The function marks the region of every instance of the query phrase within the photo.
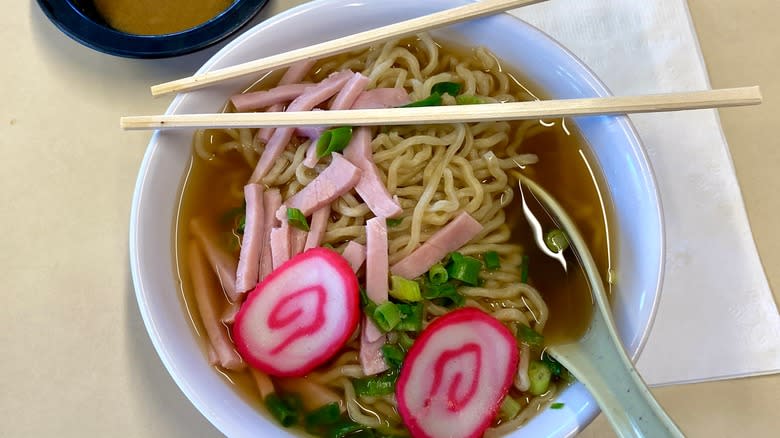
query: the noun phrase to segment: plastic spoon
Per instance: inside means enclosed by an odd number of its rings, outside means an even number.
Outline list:
[[[586,386],[608,419],[617,435],[622,438],[635,437],[683,437],[684,435],[655,399],[631,362],[620,343],[612,317],[610,307],[599,272],[584,240],[571,219],[553,197],[534,182],[518,172],[511,172],[519,179],[521,195],[523,186],[527,187],[547,210],[565,233],[583,268],[596,304],[596,309],[587,332],[578,342],[547,347],[546,351],[564,366],[581,382]]]

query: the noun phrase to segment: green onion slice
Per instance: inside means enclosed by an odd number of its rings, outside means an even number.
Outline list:
[[[457,292],[456,286],[452,282],[448,282],[438,285],[433,284],[430,282],[425,282],[423,285],[423,297],[434,302],[436,304],[448,308],[461,307],[465,302],[465,297]]]
[[[544,337],[540,334],[532,329],[528,326],[524,324],[520,323],[517,330],[517,336],[519,340],[531,346],[542,346],[544,341]]]
[[[485,266],[488,270],[496,270],[501,267],[498,253],[494,251],[489,251],[483,254],[483,258]]]
[[[437,94],[441,95],[448,94],[451,96],[455,97],[459,95],[462,87],[460,84],[453,82],[439,82],[432,86],[431,94]]]
[[[306,415],[304,421],[306,428],[310,430],[325,426],[336,424],[341,419],[341,415],[339,403],[333,402],[322,406],[311,412]]]
[[[456,279],[472,286],[478,286],[479,282],[479,273],[483,264],[478,259],[463,255],[457,252],[450,253],[450,261],[447,266],[446,269],[450,278]]]
[[[299,414],[295,407],[281,398],[277,393],[272,393],[265,397],[265,403],[268,410],[275,419],[284,427],[289,427],[298,424]]]
[[[306,218],[300,210],[296,208],[287,207],[287,215],[288,223],[293,226],[304,231],[309,231],[309,225]]]
[[[544,238],[546,244],[548,248],[552,251],[556,253],[563,251],[568,248],[569,244],[568,238],[563,230],[557,229],[553,229],[546,234]]]
[[[443,264],[437,263],[431,267],[428,273],[428,278],[431,284],[436,285],[441,285],[447,282],[449,277],[447,272]]]
[[[388,218],[387,220],[386,218],[386,223],[387,227],[395,227],[399,225],[403,222],[403,218]]]
[[[422,300],[422,297],[419,284],[415,281],[398,276],[392,274],[391,279],[391,287],[389,291],[389,295],[399,300],[410,302],[417,302]]]
[[[399,346],[391,344],[385,344],[382,348],[382,353],[385,361],[388,366],[392,369],[400,369],[403,361],[406,354]]]
[[[499,414],[500,417],[505,420],[510,420],[517,416],[520,411],[522,410],[522,406],[515,399],[508,395],[504,399],[500,407]]]
[[[391,394],[394,392],[396,383],[398,376],[398,372],[392,369],[391,371],[375,376],[355,379],[352,381],[356,394],[360,396],[368,396],[373,397]]]
[[[551,409],[556,409],[554,410],[561,409],[564,407],[564,403],[556,402],[557,403],[552,403],[550,406]]]
[[[521,265],[520,270],[521,268],[521,280],[520,278],[521,283],[525,283],[526,284],[528,283],[529,267],[529,256],[527,255],[523,255],[522,258]]]
[[[371,316],[373,320],[381,331],[385,333],[393,329],[401,322],[402,316],[396,304],[387,300],[386,302],[376,305]]]
[[[466,105],[481,104],[485,103],[485,100],[477,96],[469,95],[459,95],[455,97],[456,104],[461,105]]]
[[[432,94],[426,98],[412,102],[408,104],[402,106],[402,108],[421,107],[436,106],[440,106],[442,103],[442,99],[440,94]]]
[[[400,303],[396,305],[401,315],[401,321],[396,325],[395,329],[399,331],[418,332],[422,330],[423,308],[423,304],[419,301],[418,303],[408,304]]]
[[[346,148],[352,137],[352,126],[344,126],[329,129],[323,132],[318,140],[316,149],[318,158],[324,157],[334,152],[340,152]]]
[[[552,375],[549,368],[543,362],[534,360],[529,365],[528,373],[530,382],[529,392],[532,394],[537,396],[546,393],[549,388]]]

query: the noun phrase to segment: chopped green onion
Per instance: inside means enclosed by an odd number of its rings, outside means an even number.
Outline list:
[[[305,425],[308,430],[315,429],[324,426],[332,425],[336,423],[341,419],[341,415],[339,403],[333,402],[322,406],[307,414],[304,421]]]
[[[376,305],[370,299],[367,294],[366,289],[361,286],[359,286],[360,303],[362,308],[367,309],[365,308],[372,304]],[[366,309],[366,314],[371,314],[367,311]]]
[[[485,100],[477,96],[471,95],[457,95],[456,98],[456,103],[459,105],[464,105],[481,104],[485,103]]]
[[[298,411],[287,402],[274,393],[267,395],[265,401],[266,407],[273,417],[284,427],[289,427],[298,423]]]
[[[569,244],[568,238],[563,230],[557,229],[553,229],[546,234],[544,239],[547,246],[550,250],[557,253],[563,251],[568,248]]]
[[[556,402],[557,403],[552,403],[550,406],[551,409],[556,409],[554,410],[561,409],[565,406],[564,403]]]
[[[390,344],[385,344],[382,348],[382,353],[386,364],[392,369],[400,369],[402,363],[406,353],[402,349],[396,345]]]
[[[453,82],[439,82],[432,86],[431,93],[432,95],[435,94],[441,95],[448,94],[451,96],[455,97],[459,95],[462,87],[460,84]]]
[[[501,267],[498,253],[494,251],[487,251],[483,256],[485,267],[489,270],[495,270]]]
[[[450,261],[446,267],[449,277],[463,282],[472,286],[477,286],[479,283],[479,273],[483,264],[478,259],[463,255],[457,252],[450,253]]]
[[[442,103],[442,99],[440,94],[432,94],[426,98],[412,102],[408,104],[402,106],[402,108],[421,107],[436,106],[440,106]]]
[[[443,264],[439,263],[433,265],[428,272],[428,277],[432,285],[441,285],[447,282],[448,278],[448,274]]]
[[[244,233],[245,227],[246,216],[245,215],[241,215],[236,228],[237,233],[242,234]]]
[[[433,284],[430,282],[425,282],[423,285],[423,297],[434,302],[435,304],[449,308],[462,306],[465,302],[465,297],[458,293],[455,285],[451,282],[438,285]]]
[[[419,284],[415,281],[398,276],[392,274],[391,279],[391,287],[389,291],[389,295],[399,300],[410,302],[417,302],[422,300],[422,297]]]
[[[373,320],[381,331],[385,333],[396,327],[401,321],[402,316],[396,304],[389,301],[376,305],[371,315]]]
[[[525,324],[519,323],[518,325],[517,336],[519,340],[531,346],[542,346],[544,339],[542,335],[535,331]]]
[[[394,392],[396,383],[398,376],[398,371],[392,370],[381,375],[370,377],[359,378],[352,381],[356,394],[360,396],[368,396],[373,397],[391,394]]]
[[[369,428],[365,428],[361,430],[359,430],[349,434],[346,438],[376,438],[375,432],[373,429]]]
[[[401,315],[401,321],[396,325],[395,329],[398,331],[405,331],[418,332],[422,330],[423,306],[421,302],[411,304],[406,304],[400,303],[396,305]]]
[[[287,207],[287,215],[288,223],[293,226],[304,231],[310,231],[309,225],[306,218],[300,210],[296,208]]]
[[[536,396],[544,394],[548,391],[550,382],[552,376],[549,367],[541,361],[534,360],[529,364],[528,373],[530,384],[529,392]]]
[[[565,369],[559,362],[545,352],[542,355],[542,362],[547,365],[551,372],[552,376],[557,378],[560,377]]]
[[[500,407],[499,414],[500,417],[505,420],[510,420],[517,416],[520,411],[522,407],[515,399],[508,395],[504,399]]]
[[[397,332],[398,338],[398,344],[403,348],[408,351],[414,343],[414,339],[413,339],[405,332]]]
[[[395,227],[399,225],[403,222],[403,218],[388,218],[390,219],[386,219],[386,223],[387,227]]]
[[[344,126],[342,127],[332,128],[323,132],[317,143],[316,149],[318,158],[324,157],[334,152],[340,152],[346,148],[352,137],[352,126]]]
[[[366,429],[366,426],[356,423],[349,419],[343,418],[340,421],[328,429],[323,435],[324,437],[329,438],[344,438],[348,436],[352,437],[356,433]]]
[[[523,255],[520,270],[521,268],[521,280],[520,278],[521,283],[528,283],[529,265],[529,256],[527,255]]]

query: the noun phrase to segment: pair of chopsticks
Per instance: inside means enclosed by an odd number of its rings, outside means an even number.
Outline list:
[[[663,94],[489,104],[369,110],[322,111],[289,113],[279,112],[141,116],[121,117],[120,126],[126,130],[181,128],[218,128],[349,125],[353,126],[426,124],[528,119],[571,116],[620,114],[671,111],[761,104],[762,99],[759,86]],[[257,60],[153,86],[150,90],[154,96],[197,89],[222,81],[289,66],[299,61],[342,53],[358,47],[411,35],[433,28],[486,16],[541,2],[545,0],[483,0],[470,4],[454,8]]]

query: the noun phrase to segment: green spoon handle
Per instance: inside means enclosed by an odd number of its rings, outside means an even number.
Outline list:
[[[589,334],[578,343],[549,347],[548,352],[560,362],[587,387],[612,425],[616,434],[621,438],[638,437],[683,437],[683,434],[654,398],[621,347],[617,346],[610,337],[596,334],[609,331],[609,324],[605,322],[601,312],[594,312]]]

